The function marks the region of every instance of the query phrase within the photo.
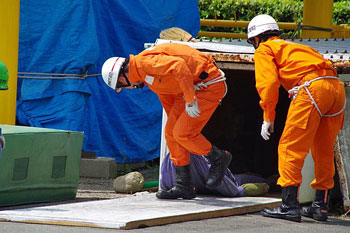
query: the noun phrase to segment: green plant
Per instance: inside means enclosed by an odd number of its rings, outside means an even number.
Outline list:
[[[333,7],[333,24],[338,24],[336,25],[343,24],[350,24],[350,0],[344,0],[340,1],[334,2]]]
[[[213,18],[228,20],[233,20],[235,19],[234,15],[236,15],[236,19],[242,21],[248,21],[252,19],[255,15],[260,14],[267,14],[271,15],[281,22],[294,22],[296,17],[300,19],[302,15],[302,3],[298,0],[199,0],[198,3],[200,14],[201,19],[215,19]],[[206,27],[202,27],[201,30],[212,31],[237,32],[244,32],[245,29],[235,28],[226,28]]]
[[[213,19],[215,18],[225,20],[233,20],[235,19],[234,15],[236,14],[236,19],[242,21],[248,21],[258,14],[268,14],[274,17],[279,22],[302,22],[303,16],[303,0],[199,0],[198,5],[201,19]],[[334,1],[333,8],[333,24],[350,24],[350,0],[341,0],[339,1]],[[245,29],[239,28],[206,27],[201,27],[201,31],[231,32],[245,32]]]

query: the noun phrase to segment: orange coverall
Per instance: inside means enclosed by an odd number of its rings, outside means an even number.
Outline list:
[[[162,105],[166,112],[168,117],[165,129],[165,138],[171,155],[171,159],[175,166],[184,166],[190,164],[190,152],[197,155],[206,155],[211,151],[212,145],[201,133],[202,130],[226,93],[226,86],[225,82],[218,82],[207,87],[199,91],[194,91],[194,84],[201,82],[206,82],[215,78],[219,77],[221,73],[214,63],[212,56],[185,45],[173,43],[157,45],[146,50],[137,55],[130,55],[129,70],[129,78],[131,82],[142,81],[154,92],[158,95]],[[192,118],[185,112],[185,102],[193,102],[197,99],[200,112],[200,117]],[[205,71],[209,76],[204,80],[198,77]]]
[[[315,168],[315,178],[311,183],[312,188],[320,190],[326,190],[330,189],[334,186],[333,177],[335,172],[333,147],[337,134],[343,128],[344,115],[344,111],[335,116],[328,117],[320,115],[304,88],[302,88],[290,105],[284,130],[279,142],[278,153],[278,165],[280,176],[277,183],[283,187],[292,186],[299,186],[302,181],[301,171],[303,166],[304,160],[308,153],[310,148],[314,162]],[[331,62],[323,58],[322,55],[310,47],[282,40],[277,37],[273,37],[267,41],[260,44],[254,55],[255,63],[256,87],[261,99],[260,105],[264,112],[264,121],[273,122],[275,118],[275,109],[278,99],[278,92],[281,84],[287,91],[296,86],[302,85],[305,81],[309,81],[318,77],[329,76],[337,76],[336,70],[332,68]],[[343,83],[337,79],[321,79],[310,83],[312,84],[308,88],[323,115],[330,115],[341,111],[345,103],[345,92]]]

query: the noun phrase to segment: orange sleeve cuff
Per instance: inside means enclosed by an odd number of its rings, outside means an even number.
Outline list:
[[[187,103],[192,103],[196,101],[197,99],[196,95],[195,94],[193,95],[185,95],[184,93],[184,98]]]
[[[272,111],[268,111],[270,112],[264,111],[263,117],[264,121],[269,122],[274,122],[275,118],[275,112],[274,110]]]

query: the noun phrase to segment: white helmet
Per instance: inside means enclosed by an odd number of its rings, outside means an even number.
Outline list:
[[[114,90],[116,89],[119,75],[124,63],[127,59],[122,57],[111,57],[105,61],[102,67],[102,76],[105,83]]]
[[[259,15],[257,16],[256,16],[249,22],[247,30],[248,34],[248,39],[252,38],[261,34],[267,31],[279,31],[279,28],[274,18],[269,15]]]

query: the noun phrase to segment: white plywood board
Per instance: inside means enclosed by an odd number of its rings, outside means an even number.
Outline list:
[[[191,200],[160,200],[156,198],[154,193],[149,193],[141,195],[115,199],[84,202],[52,205],[0,211],[0,221],[7,221],[48,224],[79,226],[122,229],[129,229],[147,226],[151,226],[179,222],[232,215],[259,211],[264,207],[274,207],[280,204],[281,199],[258,197],[222,198],[211,196],[199,196]]]

